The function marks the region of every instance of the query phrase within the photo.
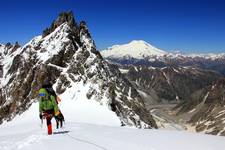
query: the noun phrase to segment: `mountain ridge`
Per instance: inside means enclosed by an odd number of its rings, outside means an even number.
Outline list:
[[[59,19],[54,20],[48,31],[45,35],[40,35],[35,37],[22,47],[13,50],[13,48],[3,48],[8,52],[2,55],[6,58],[2,61],[8,63],[3,63],[3,75],[0,80],[2,87],[0,91],[0,95],[1,99],[0,104],[0,122],[9,121],[17,115],[22,113],[28,109],[33,102],[37,101],[37,90],[45,83],[49,83],[54,84],[54,88],[57,94],[61,94],[70,91],[75,95],[80,93],[83,93],[81,97],[85,101],[91,100],[97,102],[104,107],[108,108],[108,111],[113,111],[120,120],[122,125],[134,126],[138,128],[157,128],[157,127],[149,112],[145,109],[144,104],[142,99],[136,90],[123,75],[119,72],[118,68],[108,63],[102,58],[100,53],[96,49],[95,43],[92,39],[87,27],[86,23],[82,21],[71,28],[70,23],[67,23],[68,18],[71,20],[71,12],[66,12],[59,14]],[[131,91],[129,94],[126,92]],[[73,100],[74,96],[71,97]]]
[[[151,56],[139,59],[138,58],[126,57],[117,58],[105,57],[109,63],[112,63],[118,66],[120,70],[126,77],[138,90],[145,100],[146,107],[154,114],[155,111],[157,116],[170,114],[165,118],[172,118],[171,120],[179,123],[185,130],[190,128],[196,132],[201,132],[209,134],[220,135],[225,136],[224,125],[224,111],[222,110],[224,107],[224,96],[225,62],[225,54],[207,54],[202,55],[200,54],[196,55],[192,54],[187,55],[178,53],[169,53],[162,56]],[[166,126],[170,123],[160,122],[158,125]],[[187,127],[183,127],[184,124]]]
[[[199,53],[199,54],[196,53],[184,54],[180,52],[168,52],[157,48],[147,42],[143,40],[133,40],[129,42],[130,43],[119,45],[114,45],[100,51],[105,58],[116,58],[120,59],[124,57],[125,58],[126,58],[125,56],[127,55],[135,59],[144,59],[147,57],[154,57],[152,56],[165,57],[187,57],[194,58],[199,57],[209,59],[215,59],[223,57],[225,57],[225,53],[207,53],[203,54]],[[138,51],[133,51],[131,50],[138,49],[142,49],[143,45],[145,45],[149,47],[149,49],[153,50],[153,53],[149,52],[150,51],[145,51],[145,57],[137,57],[138,55]],[[125,48],[125,50],[128,49],[124,46],[128,46],[129,49],[130,47],[130,53],[126,51],[124,54],[125,55],[120,55],[124,53],[121,53],[117,54],[117,53],[119,50],[124,51]],[[159,53],[154,52],[154,50],[159,51]],[[132,53],[135,52],[136,52],[136,54]],[[118,50],[116,49],[120,49]],[[127,58],[129,58],[128,56]]]
[[[155,67],[160,68],[173,66],[186,67],[192,67],[210,70],[216,71],[224,75],[225,75],[225,53],[217,54],[181,54],[180,52],[172,53],[165,52],[163,55],[156,55],[158,54],[153,55],[145,50],[146,54],[145,53],[144,58],[142,54],[140,57],[135,57],[140,55],[138,53],[134,54],[132,54],[131,50],[129,51],[125,50],[127,55],[123,55],[123,46],[119,46],[117,45],[115,50],[114,51],[109,49],[109,50],[100,51],[104,58],[110,62],[110,63],[114,63],[120,65],[127,65],[142,66]],[[137,44],[136,46],[132,47],[129,48],[131,49],[135,49],[137,50],[132,52],[137,52],[139,49]]]

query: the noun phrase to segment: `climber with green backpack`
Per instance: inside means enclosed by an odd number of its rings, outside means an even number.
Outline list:
[[[56,120],[57,129],[58,128],[60,123],[60,127],[62,127],[64,119],[64,117],[58,107],[57,97],[53,89],[52,90],[52,86],[46,85],[44,85],[39,91],[39,98],[40,96],[39,105],[39,116],[41,120],[44,119],[46,119],[48,131],[48,134],[51,135],[52,133],[52,127],[51,120],[54,116]]]

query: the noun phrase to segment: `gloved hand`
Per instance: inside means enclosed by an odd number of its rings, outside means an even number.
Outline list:
[[[64,118],[62,114],[60,113],[56,116],[55,117],[56,120],[64,121]]]
[[[39,114],[39,117],[42,121],[43,115],[42,114]]]

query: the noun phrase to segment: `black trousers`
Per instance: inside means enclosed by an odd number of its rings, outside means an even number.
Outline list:
[[[47,110],[43,111],[43,114],[46,119],[47,124],[48,125],[46,126],[51,125],[51,120],[54,115],[54,109],[50,109],[52,110]]]
[[[43,112],[47,122],[47,126],[50,125],[51,125],[51,120],[54,115],[54,109],[50,109],[52,110],[46,110]],[[60,128],[62,128],[64,119],[64,117],[61,112],[60,110],[60,113],[62,117],[62,118],[59,119],[55,118],[56,122],[56,128],[58,129],[60,125]]]

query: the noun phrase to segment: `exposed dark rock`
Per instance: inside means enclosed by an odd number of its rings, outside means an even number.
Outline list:
[[[205,87],[210,85],[222,76],[218,73],[212,71],[195,68],[172,67],[160,68],[156,68],[141,66],[128,66],[124,69],[129,69],[129,71],[125,74],[130,81],[139,89],[152,96],[153,100],[157,103],[178,103],[184,101],[189,100],[191,95],[195,92]]]
[[[218,134],[221,135],[225,135],[224,132],[224,125],[225,127],[224,119],[225,115],[224,111],[225,103],[225,79],[223,78],[222,78],[213,83],[214,84],[205,88],[199,92],[198,97],[193,97],[188,101],[182,104],[180,104],[178,108],[180,109],[179,113],[177,114],[190,112],[191,110],[195,110],[189,122],[190,123],[194,126],[196,126],[196,131],[199,132],[203,132],[216,135]]]
[[[73,29],[77,27],[77,25],[74,18],[73,13],[74,12],[70,11],[68,12],[63,12],[59,14],[58,18],[54,21],[53,22],[50,27],[45,29],[42,34],[42,37],[44,37],[50,34],[51,33],[58,27],[64,23],[67,22],[71,29]]]
[[[90,85],[86,97],[91,100],[95,100],[101,104],[104,103],[103,96],[107,96],[108,104],[116,113],[120,119],[122,125],[131,125],[140,128],[157,128],[157,126],[151,115],[146,109],[142,98],[133,86],[120,72],[116,66],[108,64],[97,50],[94,42],[91,38],[90,32],[88,30],[86,23],[82,21],[78,27],[74,19],[72,12],[68,12],[64,13],[61,13],[57,19],[52,24],[50,28],[48,28],[44,31],[41,39],[35,38],[25,47],[21,49],[17,43],[14,47],[8,44],[8,50],[20,52],[16,56],[12,56],[7,52],[8,56],[12,57],[13,61],[8,67],[9,67],[7,74],[7,84],[0,90],[0,98],[4,98],[0,102],[0,121],[13,119],[15,115],[20,114],[27,110],[36,99],[37,97],[37,92],[43,84],[55,84],[57,94],[61,94],[79,82],[84,86],[86,85]],[[121,93],[121,96],[120,96],[115,93]],[[58,32],[54,32],[56,28]]]
[[[81,33],[81,31],[85,33],[86,33],[86,34],[88,38],[91,38],[91,36],[88,30],[88,29],[87,25],[85,21],[81,21],[79,26],[79,30]]]
[[[23,57],[20,55],[19,55],[15,56],[15,58],[13,60],[12,65],[9,70],[8,73],[9,74],[11,74],[15,72],[16,71],[18,71],[16,70],[22,67],[23,67]]]
[[[21,47],[18,42],[16,42],[12,49],[10,53],[12,53],[16,51],[17,49]]]
[[[4,65],[0,64],[0,78],[4,77],[3,76],[3,66]]]
[[[9,42],[7,43],[6,43],[5,47],[8,49],[9,49],[14,46]]]
[[[185,56],[171,57],[166,55],[159,58],[155,57],[156,56],[147,57],[143,59],[136,59],[131,57],[119,58],[105,58],[108,60],[113,63],[116,63],[122,65],[128,65],[141,66],[152,67],[156,67],[160,68],[173,66],[184,67],[191,67],[204,69],[208,70],[212,70],[222,74],[225,76],[225,55],[222,57],[214,59],[207,58],[201,57],[183,57]],[[154,59],[154,61],[149,61],[149,59]]]

